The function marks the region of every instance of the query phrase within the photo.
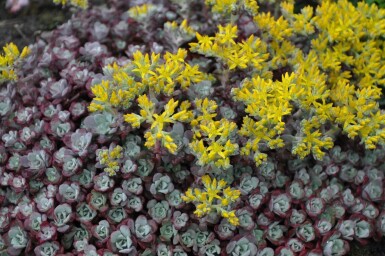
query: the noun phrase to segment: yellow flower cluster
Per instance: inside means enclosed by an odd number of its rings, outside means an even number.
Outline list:
[[[63,5],[67,5],[67,4],[84,9],[88,8],[88,0],[53,0],[54,3]]]
[[[343,131],[347,134],[349,138],[354,138],[358,135],[361,139],[361,142],[365,145],[367,149],[375,149],[378,143],[384,143],[385,139],[385,114],[379,109],[377,101],[381,94],[381,89],[376,87],[371,87],[354,90],[354,87],[341,81],[332,89],[331,97],[335,102],[336,107],[333,108],[333,113],[336,123],[341,124]]]
[[[241,10],[245,10],[249,13],[253,14],[253,15],[257,14],[259,8],[258,4],[256,0],[205,0],[205,4],[211,6],[212,13],[219,14],[225,18],[229,16],[233,13],[240,12]]]
[[[314,117],[308,120],[304,119],[301,123],[301,128],[300,134],[296,136],[297,140],[294,143],[292,153],[297,155],[302,158],[303,158],[312,153],[315,159],[321,160],[326,153],[321,149],[331,149],[334,145],[331,137],[322,134],[320,130],[320,121],[318,117]]]
[[[15,66],[19,60],[24,58],[30,53],[30,49],[28,47],[24,47],[21,53],[16,45],[12,43],[9,43],[3,47],[3,52],[0,56],[0,83],[7,81],[13,81],[17,80],[17,75],[15,70]]]
[[[282,2],[280,8],[281,15],[278,19],[270,13],[258,12],[258,6],[255,1],[237,0],[206,0],[207,5],[212,6],[213,12],[226,12],[232,8],[239,8],[238,3],[255,11],[249,13],[259,32],[241,40],[238,26],[233,23],[218,26],[218,31],[213,36],[196,33],[196,42],[190,44],[190,51],[217,58],[220,62],[218,74],[222,82],[221,86],[227,86],[235,74],[244,79],[237,82],[231,93],[234,100],[241,103],[245,111],[242,125],[239,129],[235,123],[225,119],[216,119],[218,105],[216,101],[205,98],[194,100],[194,113],[188,110],[190,103],[182,102],[177,112],[178,102],[173,97],[190,86],[208,79],[209,75],[201,72],[197,65],[193,66],[186,62],[188,51],[180,48],[174,53],[167,52],[162,56],[158,54],[144,54],[138,51],[133,54],[133,58],[127,65],[120,67],[115,64],[105,67],[104,74],[109,78],[91,87],[95,97],[89,107],[90,111],[117,109],[126,110],[138,98],[140,113],[125,114],[126,121],[136,128],[144,122],[152,126],[145,132],[146,146],[151,147],[158,141],[172,153],[176,153],[176,144],[165,128],[176,121],[189,122],[194,135],[189,146],[197,159],[197,163],[210,169],[227,169],[230,165],[230,157],[240,152],[243,156],[252,156],[258,166],[267,159],[267,150],[290,147],[292,153],[302,158],[311,154],[317,159],[322,159],[326,151],[333,147],[335,135],[342,132],[350,138],[359,138],[366,148],[372,149],[385,142],[385,114],[380,110],[378,101],[382,95],[381,86],[385,86],[385,44],[382,39],[385,29],[385,10],[359,2],[356,8],[346,0],[332,1],[325,0],[314,10],[310,7],[303,8],[300,13],[294,13],[293,1]],[[168,99],[163,113],[156,114],[154,101],[149,100],[160,95]],[[170,29],[177,29],[192,34],[193,30],[185,20],[179,26],[176,22],[165,24]],[[141,6],[131,10],[133,16],[145,14],[153,7]],[[235,143],[241,136],[242,146]]]
[[[333,147],[336,136],[342,133],[352,139],[359,138],[366,149],[374,149],[379,145],[385,145],[385,114],[379,107],[378,102],[382,95],[381,87],[385,86],[385,10],[362,3],[354,6],[346,0],[324,0],[315,10],[311,7],[304,7],[300,13],[294,13],[293,1],[284,1],[276,14],[259,12],[256,0],[205,0],[217,16],[234,16],[245,10],[258,30],[254,35],[245,36],[245,31],[232,18],[231,23],[219,25],[215,35],[205,35],[194,31],[185,20],[179,25],[175,22],[165,23],[165,30],[188,35],[196,34],[196,41],[190,44],[190,51],[216,58],[219,62],[214,73],[222,82],[215,89],[216,95],[211,98],[195,98],[193,102],[176,100],[185,98],[187,89],[209,78],[209,74],[202,73],[197,65],[193,66],[186,62],[188,51],[182,48],[162,55],[153,53],[147,55],[137,50],[128,64],[122,67],[115,64],[103,68],[106,80],[93,86],[92,91],[95,97],[89,107],[90,111],[132,110],[123,117],[134,128],[142,127],[148,129],[144,132],[145,144],[149,149],[161,145],[173,154],[177,153],[177,144],[170,131],[173,124],[179,122],[189,123],[185,128],[194,132],[189,146],[199,165],[207,172],[223,171],[230,167],[231,157],[239,153],[245,157],[252,157],[258,166],[268,158],[268,151],[286,147],[297,157],[304,158],[310,155],[321,161],[327,151]],[[183,197],[183,201],[196,203],[195,214],[200,217],[215,211],[231,223],[238,226],[239,221],[230,206],[240,195],[240,191],[226,187],[226,181],[213,179],[206,175],[201,178],[205,189],[189,188]],[[231,94],[233,101],[239,103],[236,110],[242,119],[241,127],[226,118],[217,118],[218,108],[221,104],[220,88],[226,89],[232,86]],[[139,21],[149,16],[157,7],[149,5],[130,8],[130,16]],[[112,175],[116,173],[118,166],[117,158],[112,156],[109,150],[100,155],[100,162],[107,165],[106,171]],[[137,99],[139,110],[134,113],[132,105]],[[157,110],[163,106],[164,111]]]
[[[179,25],[176,21],[170,22],[166,22],[164,25],[165,29],[170,29],[174,31],[174,33],[179,33],[187,35],[192,37],[195,36],[196,31],[190,26],[189,26],[187,21],[185,18]]]
[[[109,149],[104,149],[99,151],[98,154],[99,163],[106,166],[103,170],[110,176],[114,176],[119,170],[119,165],[118,160],[123,157],[123,148],[119,145]]]
[[[326,150],[333,147],[333,142],[331,137],[326,134],[322,134],[319,129],[327,120],[331,120],[331,104],[326,104],[325,100],[329,95],[322,80],[311,79],[319,74],[305,75],[297,75],[293,73],[289,74],[286,73],[280,81],[275,81],[263,79],[258,76],[253,77],[251,80],[245,79],[239,88],[233,88],[232,93],[235,100],[243,102],[246,107],[245,111],[248,115],[244,117],[242,126],[238,133],[248,139],[245,146],[241,148],[241,154],[247,156],[252,154],[257,166],[267,159],[267,154],[263,153],[259,150],[260,145],[264,145],[271,149],[281,148],[285,146],[285,142],[281,137],[285,130],[285,116],[291,115],[295,105],[301,106],[302,110],[309,112],[314,112],[316,115],[309,116],[309,120],[305,119],[301,123],[300,133],[296,135],[296,140],[292,142],[293,146],[292,153],[297,155],[303,158],[312,153],[315,158],[322,159]]]
[[[346,0],[323,2],[314,12],[311,6],[303,8],[300,13],[295,14],[293,1],[281,3],[281,17],[274,18],[271,13],[260,12],[253,17],[254,22],[260,31],[260,38],[249,37],[244,43],[237,43],[237,25],[229,24],[219,27],[219,32],[213,37],[197,34],[197,42],[190,45],[192,50],[208,56],[219,57],[231,71],[236,68],[249,71],[250,77],[241,82],[240,88],[233,89],[234,100],[244,102],[247,115],[244,119],[239,134],[248,138],[247,142],[241,149],[241,154],[248,155],[253,153],[255,161],[259,164],[266,159],[267,155],[259,151],[260,145],[272,149],[292,144],[292,153],[302,158],[312,153],[315,158],[322,159],[326,149],[332,148],[336,129],[340,129],[351,138],[359,137],[366,148],[373,149],[379,144],[385,144],[385,115],[379,108],[378,100],[382,96],[380,87],[385,85],[385,44],[381,37],[385,32],[385,10],[361,2],[355,7]],[[285,116],[289,116],[298,113],[290,120],[297,123],[298,129],[294,140],[287,141],[281,137],[286,128]],[[283,68],[292,70],[291,75],[286,75],[280,80],[270,80],[273,72]],[[217,1],[224,5],[227,1]],[[250,51],[244,51],[246,45]],[[207,2],[214,7],[212,1]],[[251,58],[255,54],[260,57]]]
[[[129,9],[128,12],[130,17],[139,22],[141,22],[148,18],[155,12],[157,8],[155,5],[151,4],[144,4],[142,5],[134,6]]]
[[[173,54],[167,51],[161,60],[160,54],[144,54],[139,51],[134,52],[132,61],[126,65],[122,67],[115,64],[104,67],[104,73],[110,76],[111,80],[105,80],[100,83],[93,86],[92,91],[95,97],[89,107],[90,112],[101,110],[108,110],[112,108],[119,108],[126,109],[130,107],[135,98],[149,90],[158,95],[163,94],[171,96],[176,89],[186,89],[192,84],[197,83],[205,79],[206,75],[200,71],[198,65],[191,65],[185,62],[187,51],[183,49],[178,49],[177,53]]]
[[[202,166],[206,165],[210,166],[212,164],[216,167],[226,169],[230,167],[230,156],[238,153],[238,144],[233,142],[231,138],[236,131],[237,127],[235,123],[231,122],[224,118],[218,121],[215,121],[217,105],[215,101],[206,99],[199,99],[195,101],[197,117],[191,121],[192,129],[194,132],[194,138],[190,145],[190,147],[198,159],[198,165]]]
[[[298,51],[294,45],[289,39],[293,34],[293,30],[288,21],[282,16],[276,20],[272,17],[271,13],[260,13],[253,18],[255,23],[261,31],[261,38],[263,42],[268,43],[269,47],[268,46],[267,52],[270,54],[271,58],[265,65],[271,69],[275,69],[287,65],[290,57]]]
[[[315,32],[315,28],[311,21],[313,17],[313,6],[307,6],[301,9],[301,14],[294,14],[294,5],[293,1],[291,2],[283,2],[281,5],[281,10],[283,16],[287,22],[290,26],[285,28],[285,37],[290,36],[294,32],[304,36],[309,36]],[[260,20],[257,15],[255,18],[256,21]],[[274,25],[275,33],[277,28]]]
[[[166,22],[164,25],[164,31],[165,37],[166,37],[171,41],[170,44],[174,48],[178,48],[184,43],[189,41],[195,37],[196,32],[194,28],[190,26],[189,25],[186,19],[184,19],[179,25],[176,21],[170,22]]]
[[[229,223],[235,226],[239,225],[239,219],[235,214],[235,210],[229,210],[230,204],[234,202],[239,198],[240,194],[239,190],[232,189],[229,187],[225,188],[227,183],[223,180],[217,181],[215,178],[211,179],[209,175],[204,175],[202,178],[202,182],[204,186],[204,191],[197,188],[193,189],[189,188],[186,192],[181,198],[186,202],[192,202],[196,204],[196,209],[194,212],[199,218],[210,213],[215,212],[219,214],[224,218],[228,219]]]
[[[178,105],[178,101],[174,101],[173,97],[169,101],[164,107],[164,112],[160,114],[155,114],[155,107],[154,103],[150,101],[146,95],[143,95],[138,98],[138,104],[141,109],[140,111],[140,115],[133,113],[128,114],[124,115],[125,121],[131,124],[133,128],[138,128],[143,121],[151,125],[150,129],[143,135],[146,139],[146,143],[144,145],[149,148],[154,147],[156,142],[156,141],[160,141],[162,146],[168,149],[169,153],[175,153],[177,149],[177,146],[171,136],[171,133],[164,131],[165,126],[170,123],[174,123],[178,121],[183,122],[189,122],[193,117],[193,112],[186,110],[190,107],[190,103],[186,101],[182,102],[179,107],[179,111],[175,113],[175,110]]]
[[[141,94],[145,91],[145,87],[142,83],[135,80],[135,77],[129,75],[125,67],[120,67],[115,63],[109,66],[105,67],[105,73],[109,73],[111,76],[111,80],[103,80],[100,84],[96,84],[91,88],[92,92],[95,96],[92,101],[88,108],[92,112],[96,111],[109,110],[112,108],[120,108],[125,109],[130,107],[132,102],[136,96]]]
[[[200,53],[209,56],[213,56],[219,58],[226,66],[229,70],[252,68],[260,74],[265,77],[271,76],[271,73],[266,70],[263,63],[268,59],[269,55],[267,52],[267,46],[259,38],[255,38],[252,34],[246,41],[236,42],[235,39],[238,38],[238,29],[236,25],[227,24],[226,26],[218,25],[218,33],[213,37],[205,35],[200,35],[197,31],[196,35],[198,42],[194,43],[190,43],[191,51]]]
[[[279,148],[285,146],[284,141],[280,137],[285,128],[284,116],[291,114],[292,108],[290,101],[294,100],[302,93],[301,89],[296,86],[294,82],[295,76],[286,74],[282,77],[282,81],[275,81],[263,79],[258,76],[254,76],[251,80],[245,79],[239,88],[233,88],[232,93],[235,100],[243,102],[246,106],[245,112],[249,115],[244,117],[242,126],[238,133],[248,139],[245,146],[241,148],[241,154],[247,156],[252,154],[257,166],[267,159],[267,154],[260,152],[259,147],[260,144],[265,144],[271,149]]]
[[[346,0],[341,0],[337,2],[331,1],[323,1],[312,18],[311,8],[303,9],[301,14],[308,28],[297,26],[293,26],[293,32],[301,34],[307,34],[314,33],[313,25],[318,32],[311,42],[309,53],[306,55],[302,53],[298,54],[290,61],[296,72],[303,75],[302,85],[312,84],[305,95],[306,101],[305,105],[310,107],[309,111],[313,111],[322,124],[328,121],[339,125],[350,138],[360,137],[366,148],[373,149],[379,144],[385,144],[385,114],[381,112],[377,101],[381,96],[381,90],[379,86],[385,86],[385,50],[382,36],[385,32],[385,10],[361,2],[355,7]],[[286,4],[282,6],[286,15],[293,15],[293,5]]]

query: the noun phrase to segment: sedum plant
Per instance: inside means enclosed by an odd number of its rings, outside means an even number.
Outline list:
[[[30,53],[30,49],[28,47],[24,47],[22,51],[23,52],[20,52],[17,46],[13,43],[8,43],[10,44],[6,44],[3,48],[3,53],[0,54],[0,83],[2,83],[6,81],[16,81],[18,78],[17,74],[17,70],[16,68],[19,62],[23,59]]]
[[[236,131],[236,124],[225,119],[222,119],[218,121],[212,120],[216,116],[217,102],[206,99],[200,99],[195,101],[196,108],[201,114],[191,121],[191,125],[193,126],[194,136],[194,140],[189,145],[192,151],[198,157],[198,165],[205,166],[207,165],[216,168],[222,168],[227,169],[231,166],[229,156],[237,154],[238,148],[238,144],[234,142],[233,136]]]
[[[98,151],[98,153],[97,153],[100,165],[106,166],[103,170],[110,176],[116,175],[117,170],[118,172],[120,168],[119,161],[123,156],[123,149],[120,145],[115,146],[111,144],[109,149],[103,149]]]
[[[345,255],[352,241],[365,245],[370,239],[380,240],[385,234],[384,147],[383,89],[384,83],[384,10],[361,2],[354,6],[345,0],[319,2],[310,7],[291,1],[258,0],[120,1],[108,0],[107,4],[76,12],[70,20],[50,33],[45,33],[21,53],[10,44],[5,49],[0,67],[17,79],[0,81],[0,255],[201,255]]]
[[[165,126],[169,123],[174,123],[178,121],[183,122],[187,122],[192,117],[192,112],[187,110],[190,104],[187,102],[182,102],[179,107],[179,111],[177,113],[175,110],[179,102],[172,99],[164,106],[164,112],[161,114],[155,114],[155,104],[150,101],[146,95],[143,95],[138,98],[138,104],[141,109],[140,115],[134,114],[126,114],[124,117],[125,121],[131,124],[133,128],[138,128],[142,122],[147,122],[145,123],[151,124],[150,130],[144,134],[146,141],[144,145],[150,148],[155,146],[157,141],[160,141],[160,144],[166,148],[171,153],[176,153],[177,146],[172,138],[170,133],[164,131]]]
[[[56,4],[60,4],[64,6],[65,5],[69,5],[80,8],[84,9],[88,8],[88,4],[89,6],[88,0],[54,0],[52,1]]]
[[[134,100],[137,96],[142,95],[149,90],[156,94],[163,94],[171,96],[174,91],[178,89],[185,89],[195,83],[202,81],[205,76],[199,69],[197,65],[192,66],[184,61],[187,56],[187,51],[179,48],[177,53],[173,54],[169,52],[165,53],[161,59],[160,54],[151,53],[151,56],[136,50],[133,54],[133,60],[126,65],[121,67],[115,63],[104,68],[106,75],[111,76],[111,80],[104,80],[99,84],[93,86],[92,91],[95,97],[89,107],[90,111],[102,110],[108,107],[115,107],[126,108],[130,106],[130,102]]]
[[[224,180],[217,181],[215,178],[211,179],[208,175],[202,176],[202,182],[205,187],[203,191],[197,188],[193,189],[189,188],[182,197],[183,200],[187,202],[192,202],[196,204],[196,209],[194,213],[199,217],[210,213],[211,212],[215,212],[219,214],[223,217],[227,219],[231,224],[235,226],[239,224],[238,218],[235,214],[235,210],[229,210],[229,206],[239,198],[240,194],[239,190],[234,190],[229,187],[225,188],[226,184]]]

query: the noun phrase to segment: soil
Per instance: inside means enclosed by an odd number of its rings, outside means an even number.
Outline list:
[[[6,0],[0,0],[0,50],[6,43],[13,42],[19,47],[19,49],[27,45],[34,43],[36,36],[42,32],[51,30],[63,23],[71,17],[72,13],[70,9],[53,4],[51,0],[30,0],[30,5],[19,12],[14,14],[9,13],[5,8],[5,4]],[[384,239],[380,242],[370,241],[368,245],[362,246],[357,243],[351,244],[351,249],[350,256],[385,256],[385,241]],[[99,4],[104,1],[95,1]]]
[[[6,0],[0,0],[0,47],[2,48],[6,43],[13,42],[20,48],[28,45],[34,43],[35,37],[43,31],[53,30],[57,25],[61,24],[71,17],[71,11],[67,9],[64,9],[60,6],[54,5],[51,0],[30,0],[30,5],[23,9],[19,12],[14,14],[9,13],[5,8]]]
[[[363,246],[355,242],[356,243],[351,244],[351,250],[349,254],[347,255],[352,256],[385,256],[385,241],[383,238],[382,241],[378,242],[370,241],[367,246]]]

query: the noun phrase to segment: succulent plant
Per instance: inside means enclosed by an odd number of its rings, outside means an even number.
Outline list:
[[[235,238],[230,241],[226,248],[226,252],[230,255],[234,256],[237,255],[244,256],[248,255],[253,256],[257,255],[258,250],[256,246],[246,237],[242,237],[240,238]]]
[[[151,243],[155,238],[154,232],[155,233],[157,229],[157,225],[155,221],[151,220],[147,220],[147,218],[143,215],[139,215],[135,220],[135,222],[131,221],[130,227],[132,232],[136,237],[139,241],[147,243]]]
[[[136,249],[131,238],[131,233],[129,227],[125,225],[121,225],[118,230],[112,232],[109,240],[109,244],[112,251],[117,253],[121,253],[129,255],[135,255],[136,251]]]
[[[177,231],[174,226],[172,222],[170,221],[163,221],[162,224],[159,229],[160,231],[160,239],[165,242],[167,242],[171,241],[171,238],[177,234]]]
[[[70,205],[66,204],[63,204],[59,205],[55,208],[53,213],[54,217],[54,224],[58,227],[58,231],[60,232],[64,232],[66,231],[71,227],[68,225],[71,220],[72,220],[73,216],[72,208]]]
[[[160,173],[156,173],[153,177],[153,183],[151,184],[150,191],[154,195],[159,193],[166,194],[167,194],[173,191],[174,190],[174,186],[172,182],[171,183],[171,178],[167,175],[163,175]]]
[[[98,239],[99,244],[100,243],[104,243],[109,237],[111,229],[109,222],[106,220],[101,220],[97,225],[93,226],[92,231],[93,236]]]
[[[7,233],[7,237],[6,238],[8,243],[7,244],[7,253],[10,255],[19,255],[27,246],[29,242],[29,240],[27,234],[23,229],[21,226],[16,225],[11,227]]]
[[[56,254],[56,253],[60,251],[60,246],[58,242],[45,242],[34,248],[34,251],[35,255],[40,256],[45,256],[43,255],[52,256]]]
[[[290,256],[347,255],[351,241],[362,243],[385,236],[384,188],[385,130],[382,88],[385,84],[385,59],[383,55],[384,10],[363,2],[353,5],[348,0],[320,1],[312,7],[301,7],[291,1],[200,1],[119,1],[111,0],[108,5],[94,6],[77,12],[65,23],[37,38],[35,43],[21,51],[13,44],[6,45],[0,55],[0,255],[125,255],[210,256],[227,255]],[[7,1],[12,10],[19,8],[23,1]],[[84,6],[87,1],[64,0]],[[335,16],[341,17],[342,22],[334,23]]]
[[[159,224],[164,220],[169,217],[170,217],[171,213],[170,208],[168,202],[163,200],[163,201],[158,202],[155,200],[151,200],[147,203],[147,207],[149,210],[149,214],[152,218],[154,220]]]

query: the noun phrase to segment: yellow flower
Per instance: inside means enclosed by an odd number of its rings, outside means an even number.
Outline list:
[[[258,12],[259,8],[258,4],[256,0],[246,0],[244,1],[245,9],[248,11],[253,15],[256,15]]]
[[[194,212],[198,217],[202,217],[202,216],[211,212],[215,212],[220,213],[222,217],[227,218],[232,225],[239,225],[239,220],[235,215],[235,211],[229,211],[229,205],[234,202],[239,198],[240,194],[240,190],[234,190],[229,187],[225,189],[226,183],[224,180],[217,181],[216,177],[212,179],[209,175],[205,175],[201,178],[204,189],[202,190],[195,188],[193,191],[190,187],[181,198],[186,202],[192,202],[196,204],[196,211]]]
[[[194,35],[195,30],[190,26],[189,26],[187,21],[185,18],[180,25],[180,28],[184,30],[185,32],[186,33],[190,35]]]
[[[121,158],[122,156],[122,148],[121,146],[117,146],[113,148],[110,152],[110,157],[113,158]]]
[[[204,2],[208,5],[212,5],[212,11],[215,13],[219,13],[225,15],[230,14],[234,7],[236,7],[237,0],[207,0]]]
[[[98,160],[100,164],[105,166],[104,171],[110,175],[108,176],[114,176],[119,169],[119,164],[118,159],[122,158],[123,156],[123,149],[121,146],[117,145],[118,146],[110,146],[110,148],[101,150],[98,153]]]
[[[88,110],[91,112],[99,111],[103,111],[105,108],[105,107],[101,105],[94,102],[91,102],[89,106],[88,105]]]
[[[206,35],[203,36],[196,32],[196,35],[198,42],[199,43],[195,44],[193,43],[189,45],[194,48],[194,47],[198,47],[198,50],[203,52],[207,52],[211,51],[211,50],[213,43],[214,38]]]
[[[185,193],[185,195],[182,195],[181,198],[186,202],[191,202],[196,200],[196,197],[193,195],[192,190],[190,187]]]
[[[297,155],[301,158],[306,157],[311,151],[316,159],[321,160],[325,154],[321,149],[331,149],[334,144],[331,138],[322,134],[319,129],[320,122],[317,118],[313,118],[309,120],[304,120],[301,122],[302,126],[301,132],[302,134],[297,136],[298,140],[295,144],[293,148],[292,153]]]
[[[187,50],[183,49],[178,49],[177,53],[175,54],[169,53],[171,52],[166,52],[164,56],[165,61],[167,62],[184,63],[184,59],[186,58],[187,54]]]
[[[143,118],[139,115],[131,113],[132,114],[128,114],[124,115],[124,120],[132,125],[133,128],[139,128],[140,125],[143,120]]]
[[[92,87],[91,90],[95,97],[94,99],[95,101],[99,101],[103,103],[107,103],[108,102],[108,98],[109,82],[104,80],[100,83],[102,84],[97,84]]]
[[[220,32],[216,34],[216,39],[217,39],[219,43],[224,44],[235,44],[235,43],[234,39],[237,38],[237,32],[238,30],[236,25],[234,25],[228,24],[224,27],[220,25],[218,27],[219,31]]]
[[[54,3],[59,4],[65,5],[67,4],[71,4],[73,6],[83,8],[81,9],[86,9],[88,6],[88,1],[86,0],[53,0]]]
[[[151,75],[155,75],[155,72],[152,71],[152,69],[149,55],[147,54],[143,55],[142,52],[138,51],[135,51],[133,54],[133,58],[134,58],[132,62],[134,65],[134,69],[133,67],[132,72],[136,72],[143,80],[146,76]]]
[[[128,11],[130,17],[136,20],[141,21],[145,18],[149,16],[150,14],[156,10],[156,6],[151,4],[142,4],[142,5],[131,7]]]
[[[124,116],[125,121],[131,124],[133,128],[139,128],[142,122],[147,122],[145,123],[151,124],[150,129],[143,135],[146,139],[145,146],[150,148],[155,146],[156,141],[160,141],[162,146],[164,146],[171,153],[175,153],[177,149],[177,145],[175,144],[170,132],[165,132],[164,130],[166,126],[171,123],[180,122],[188,122],[192,119],[193,115],[192,111],[188,111],[187,108],[191,105],[187,102],[183,102],[180,106],[180,110],[176,111],[179,102],[171,98],[164,107],[164,112],[159,114],[154,113],[155,109],[155,104],[149,100],[148,95],[143,95],[138,98],[138,104],[141,109],[140,111],[140,115],[134,113],[130,113],[125,115]]]
[[[83,9],[89,8],[88,7],[88,0],[71,0],[71,5],[79,7]]]
[[[247,63],[248,65],[249,59],[244,55],[239,55],[237,51],[232,51],[231,53],[227,55],[227,59],[228,65],[230,70],[237,68],[239,68],[243,69],[247,68]]]
[[[31,51],[29,47],[24,47],[21,54],[20,55],[21,58],[24,58],[29,55]]]
[[[222,211],[221,215],[229,221],[229,223],[235,226],[238,226],[239,224],[239,220],[237,216],[235,215],[235,211]]]
[[[176,79],[181,85],[182,88],[184,89],[190,86],[191,84],[191,82],[196,83],[201,82],[203,79],[203,73],[199,71],[199,67],[198,65],[190,66],[189,64],[185,64],[185,68],[181,71],[179,75]]]
[[[18,78],[16,73],[16,69],[18,66],[20,60],[24,58],[30,53],[30,49],[28,47],[24,47],[21,54],[20,53],[18,47],[13,43],[8,43],[10,44],[6,44],[3,48],[3,54],[0,54],[0,84],[4,81],[16,81]]]

